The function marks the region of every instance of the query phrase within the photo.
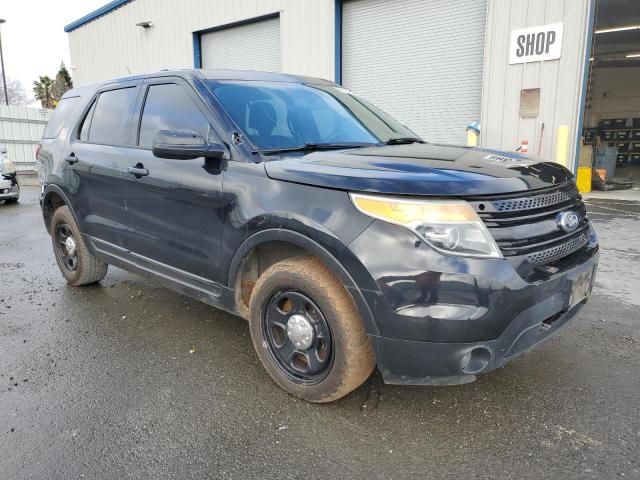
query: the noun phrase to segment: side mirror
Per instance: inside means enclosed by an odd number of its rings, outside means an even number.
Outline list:
[[[0,144],[0,154],[5,154],[7,153],[7,149],[6,145],[2,144]]]
[[[222,159],[226,151],[222,145],[215,143],[209,143],[200,135],[194,131],[186,129],[184,130],[160,130],[155,136],[153,142],[152,149],[153,155],[159,158],[183,160],[193,159],[201,157],[215,159]]]

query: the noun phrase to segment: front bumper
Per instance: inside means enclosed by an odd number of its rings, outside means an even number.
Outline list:
[[[16,181],[14,181],[0,177],[0,200],[15,199],[19,198],[20,192],[19,186]]]
[[[442,255],[396,228],[380,222],[374,224],[348,247],[371,277],[361,273],[354,276],[372,312],[378,332],[369,332],[375,351],[378,365],[386,383],[400,384],[441,385],[466,383],[474,380],[476,375],[494,370],[550,338],[568,324],[587,299],[576,304],[572,297],[573,286],[579,279],[590,278],[585,292],[590,293],[595,277],[599,256],[595,232],[588,246],[568,257],[546,273],[526,280],[519,276],[513,266],[505,259],[468,259]]]
[[[571,320],[584,303],[579,304],[567,311],[546,316],[558,308],[558,298],[556,297],[524,311],[514,319],[507,330],[496,340],[473,343],[448,343],[420,342],[373,336],[374,346],[384,381],[391,384],[432,385],[451,385],[467,383],[475,380],[477,374],[489,372],[498,368],[553,336]]]

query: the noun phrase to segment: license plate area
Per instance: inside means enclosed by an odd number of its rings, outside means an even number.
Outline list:
[[[594,268],[590,268],[577,274],[572,283],[571,292],[569,302],[569,308],[573,307],[588,297],[591,292]]]

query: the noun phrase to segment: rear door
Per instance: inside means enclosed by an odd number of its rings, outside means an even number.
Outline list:
[[[71,165],[71,170],[75,178],[73,184],[77,191],[73,192],[75,209],[84,233],[100,240],[121,246],[126,245],[128,232],[124,191],[127,183],[123,180],[127,166],[131,164],[131,122],[135,104],[142,81],[124,83],[100,89],[83,113],[82,123],[70,140],[64,153],[65,161]]]
[[[217,275],[220,256],[220,244],[222,223],[222,173],[224,161],[200,158],[189,160],[160,159],[154,156],[151,150],[153,138],[158,131],[164,129],[189,129],[195,131],[208,140],[221,143],[212,128],[213,121],[206,106],[190,85],[180,78],[165,77],[146,81],[136,111],[134,123],[138,126],[134,133],[136,146],[128,165],[146,171],[145,175],[128,174],[123,193],[126,199],[130,237],[126,247],[136,254],[154,261],[158,268],[168,267],[178,274],[183,273],[211,280],[219,280]]]

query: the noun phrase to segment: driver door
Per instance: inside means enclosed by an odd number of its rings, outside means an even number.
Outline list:
[[[153,138],[160,129],[191,129],[210,141],[219,141],[213,132],[207,108],[189,84],[182,79],[169,77],[146,80],[134,117],[137,127],[132,142],[135,147],[131,156],[131,173],[127,174],[126,205],[130,230],[128,249],[135,255],[151,261],[160,270],[164,269],[175,274],[186,274],[211,280],[216,279],[220,263],[219,256],[222,227],[222,170],[225,160],[206,160],[202,158],[182,160],[156,158],[151,151]]]

